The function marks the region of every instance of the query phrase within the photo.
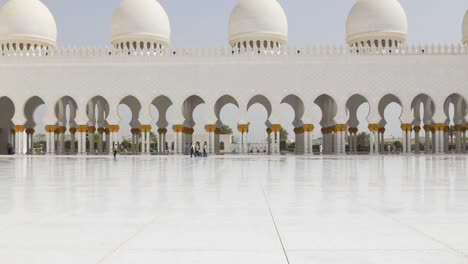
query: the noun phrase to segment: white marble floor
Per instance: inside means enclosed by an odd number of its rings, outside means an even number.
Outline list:
[[[0,263],[126,263],[281,264],[350,263],[449,264],[468,263],[468,156],[300,157],[225,156],[196,159],[181,157],[119,157],[117,161],[105,157],[101,158],[0,158]]]

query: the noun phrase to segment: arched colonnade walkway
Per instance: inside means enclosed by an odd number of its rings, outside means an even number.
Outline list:
[[[174,103],[170,97],[162,95],[154,98],[149,105],[143,105],[137,97],[130,95],[123,98],[116,104],[110,103],[103,94],[84,100],[77,100],[70,96],[63,96],[53,104],[47,104],[41,97],[33,96],[24,103],[17,104],[8,97],[0,97],[0,154],[7,154],[10,148],[17,154],[33,154],[34,137],[38,122],[34,118],[34,113],[39,106],[45,105],[47,112],[44,119],[46,135],[46,154],[111,154],[113,149],[122,142],[118,135],[120,128],[119,105],[126,105],[130,109],[131,117],[129,124],[131,130],[132,154],[151,154],[150,132],[155,133],[158,139],[157,147],[152,153],[167,154],[170,147],[175,154],[183,154],[185,144],[192,142],[195,123],[193,112],[199,105],[206,104],[208,111],[205,125],[207,149],[210,154],[219,153],[219,135],[222,124],[221,111],[226,105],[231,104],[238,108],[237,130],[240,134],[241,153],[248,153],[247,140],[250,124],[247,113],[253,105],[258,104],[264,107],[267,113],[265,128],[268,135],[268,153],[280,154],[280,132],[283,126],[281,114],[279,108],[280,104],[290,105],[295,113],[292,123],[294,127],[296,154],[313,154],[313,132],[316,127],[321,127],[323,154],[334,154],[357,153],[357,133],[362,132],[370,132],[370,153],[378,153],[384,151],[384,136],[388,122],[385,118],[385,111],[389,104],[394,103],[401,106],[400,126],[402,133],[402,153],[420,153],[423,148],[425,153],[444,153],[449,151],[449,131],[453,129],[456,153],[466,153],[467,105],[465,97],[459,94],[453,94],[437,99],[426,94],[419,94],[409,100],[401,100],[398,95],[388,94],[370,102],[364,95],[356,94],[339,101],[326,93],[315,98],[304,98],[291,94],[279,100],[271,100],[266,96],[260,94],[241,101],[227,94],[212,102],[208,102],[198,95],[189,96],[180,104]],[[367,117],[368,127],[367,131],[358,131],[360,122],[357,116],[358,108],[364,104],[369,104],[369,112]],[[176,116],[170,128],[167,113],[170,107],[175,107]],[[174,146],[168,146],[166,136],[169,132],[174,134]],[[65,153],[65,133],[70,135],[70,149]],[[149,108],[152,104],[157,110],[158,114],[157,118],[151,116]],[[423,131],[425,140],[420,140]],[[27,120],[24,122],[15,122],[15,120]]]

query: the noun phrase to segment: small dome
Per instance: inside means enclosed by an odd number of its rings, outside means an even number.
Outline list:
[[[55,47],[57,38],[57,28],[55,20],[49,9],[39,0],[9,0],[0,10],[0,42],[4,44],[9,43],[41,45],[49,47]]]
[[[163,7],[155,0],[123,0],[119,7],[115,11],[112,18],[112,35],[111,40],[113,45],[137,42],[156,44],[166,47],[170,45],[170,25],[169,18]]]
[[[356,43],[369,43],[372,41],[375,43],[381,43],[381,41],[389,41],[390,44],[394,41],[400,44],[404,44],[406,42],[408,34],[408,25],[407,16],[405,11],[398,0],[358,0],[352,8],[348,16],[346,29],[347,31],[347,40],[348,44],[352,45]]]
[[[288,37],[288,23],[286,15],[280,4],[275,0],[240,0],[232,12],[229,24],[229,43],[233,46],[238,45],[241,43],[274,43],[274,45],[283,45],[287,43]]]
[[[466,12],[463,20],[462,29],[463,43],[468,46],[468,9]]]

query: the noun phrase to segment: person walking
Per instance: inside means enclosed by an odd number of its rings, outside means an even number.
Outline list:
[[[203,147],[203,157],[207,157],[207,146],[206,141]]]
[[[193,144],[194,143],[191,143],[190,149],[190,153],[191,159],[195,154],[195,148]]]
[[[118,150],[117,146],[115,146],[113,152],[114,159],[115,161],[118,151]]]
[[[198,157],[200,156],[200,144],[198,143],[197,142],[195,152],[195,156]]]

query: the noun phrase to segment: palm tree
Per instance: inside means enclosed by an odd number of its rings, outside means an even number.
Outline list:
[[[287,141],[289,133],[283,128],[281,128],[280,133],[280,140],[283,141]]]
[[[370,134],[369,134],[365,132],[361,132],[356,136],[357,144],[358,146],[362,147],[369,146],[370,144]]]
[[[227,125],[222,125],[220,129],[221,130],[221,134],[225,135],[229,135],[234,133],[233,132],[232,128]]]

